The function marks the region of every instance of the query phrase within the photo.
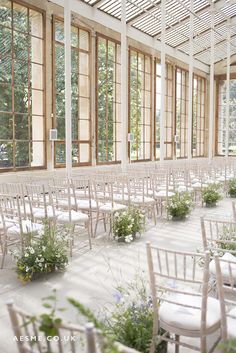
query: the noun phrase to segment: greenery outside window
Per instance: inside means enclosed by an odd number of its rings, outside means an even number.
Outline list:
[[[0,3],[0,123],[1,127],[0,132],[0,169],[5,170],[11,170],[41,168],[45,167],[45,84],[44,75],[45,71],[44,52],[44,13],[33,7],[28,6],[9,0],[2,0]]]

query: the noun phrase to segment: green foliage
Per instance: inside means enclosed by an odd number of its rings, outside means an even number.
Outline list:
[[[217,348],[218,348],[220,352],[227,353],[236,353],[236,339],[234,338],[235,339],[230,339],[226,341],[219,344]]]
[[[205,188],[202,193],[202,199],[204,203],[208,206],[212,206],[216,204],[216,202],[222,199],[222,197],[219,191],[219,185],[215,184],[212,184]]]
[[[191,212],[192,206],[192,200],[190,194],[187,192],[183,193],[176,193],[171,199],[168,205],[167,204],[167,209],[169,213],[172,217],[177,217],[179,218],[184,217]]]
[[[134,236],[138,233],[142,232],[144,228],[145,217],[144,216],[140,210],[136,208],[129,208],[129,209],[121,212],[117,212],[114,216],[113,227],[114,238],[116,239],[120,238],[124,238],[125,242],[130,242],[134,240]]]
[[[236,197],[236,179],[233,179],[229,181],[228,190],[228,194],[232,197]]]
[[[13,254],[17,261],[16,265],[17,267],[16,271],[19,279],[24,283],[32,280],[35,275],[43,273],[50,273],[57,270],[64,270],[68,263],[68,259],[67,248],[68,248],[66,235],[61,231],[61,234],[56,227],[49,227],[49,225],[45,224],[44,231],[41,233],[39,238],[31,238],[28,246],[24,249],[23,253],[19,252],[15,250]]]

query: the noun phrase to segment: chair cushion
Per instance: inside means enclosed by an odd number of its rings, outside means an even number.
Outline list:
[[[46,218],[46,214],[44,209],[39,209],[33,213],[35,219],[42,219]],[[53,210],[52,206],[48,206],[47,209],[47,215],[49,219],[52,219],[54,217]],[[58,217],[61,213],[62,215],[62,211],[55,210],[55,217]]]
[[[230,253],[227,252],[220,258],[227,261],[231,261],[235,263],[235,264],[231,264],[232,275],[235,279],[236,282],[236,258],[236,257]],[[229,271],[229,267],[227,263],[225,262],[220,262],[221,269],[223,281],[226,283],[230,282],[229,281],[230,276]],[[216,271],[215,262],[213,259],[210,263],[209,268],[211,274],[215,277],[216,277]]]
[[[127,194],[121,195],[123,194],[113,194],[113,200],[118,202],[120,201],[124,201],[122,200],[127,201],[129,200],[129,196]]]
[[[74,223],[83,223],[87,221],[88,221],[88,216],[85,214],[81,212],[77,212],[73,210],[71,210],[71,222]],[[69,223],[70,221],[70,216],[69,212],[64,212],[58,216],[57,221],[61,223]]]
[[[77,207],[80,209],[89,210],[90,208],[90,204],[89,200],[85,199],[80,199],[82,200],[77,200]],[[99,205],[102,205],[102,203],[98,203],[94,200],[91,200],[91,209],[97,209]]]
[[[38,233],[43,231],[44,227],[43,225],[31,222],[30,220],[23,220],[22,223],[22,230],[24,234],[31,233]],[[7,233],[11,235],[21,234],[20,233],[20,225],[18,224],[16,224],[9,228],[8,227]]]
[[[166,197],[166,195],[169,197],[171,197],[175,195],[175,193],[170,191],[169,190],[167,194],[166,190],[161,190],[155,193],[155,197]]]
[[[177,304],[172,304],[167,302],[163,302],[160,307],[159,315],[162,322],[178,329],[182,329],[188,331],[200,331],[201,327],[201,310],[182,306],[186,304],[192,306],[196,306],[200,308],[202,299],[201,297],[197,297],[190,294],[178,294],[172,293],[166,296],[168,299],[177,303]],[[218,300],[214,298],[208,297],[207,314],[207,327],[208,329],[220,322],[221,316],[220,304]],[[183,304],[179,306],[178,303]]]
[[[146,203],[155,203],[155,200],[153,198],[145,196],[144,199],[141,195],[139,196],[135,195],[137,196],[132,196],[130,197],[130,201],[135,204]]]
[[[236,338],[236,306],[235,308],[231,309],[228,314],[234,316],[232,317],[228,317],[227,320],[227,329],[229,338]]]
[[[125,209],[127,208],[127,206],[122,204],[114,203],[112,207],[112,203],[105,203],[105,204],[98,208],[103,212],[113,212]]]

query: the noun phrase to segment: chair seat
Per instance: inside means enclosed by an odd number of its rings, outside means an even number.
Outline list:
[[[200,308],[202,299],[201,296],[197,297],[190,294],[173,294],[167,295],[168,299],[175,302],[177,304],[172,304],[167,302],[163,302],[160,307],[159,316],[160,314],[160,320],[164,325],[170,326],[174,331],[172,332],[179,332],[179,330],[184,330],[187,337],[187,331],[194,331],[196,334],[198,331],[200,336],[201,324],[201,310],[193,308],[185,307],[184,305],[195,306]],[[221,315],[220,304],[218,300],[214,298],[208,298],[207,313],[207,329],[209,330],[219,324],[220,326]]]
[[[69,203],[68,204],[68,199],[66,198],[64,199],[58,199],[58,201],[57,201],[59,206],[64,207],[68,207]],[[76,200],[73,198],[71,198],[70,202],[72,207],[75,206],[76,206]]]
[[[99,210],[103,212],[114,212],[126,209],[127,207],[126,205],[115,203],[112,205],[112,203],[105,203],[103,206],[99,207]]]
[[[227,326],[228,334],[229,338],[236,338],[236,308],[234,308],[229,311],[228,315],[232,315],[234,317],[227,317]]]
[[[42,219],[46,218],[46,213],[44,209],[38,209],[37,211],[33,212],[33,215],[35,219]],[[48,206],[47,209],[47,217],[50,219],[54,218],[53,210],[52,206]],[[55,210],[55,217],[58,217],[61,213],[62,215],[62,211]]]
[[[236,257],[230,253],[227,253],[227,252],[220,258],[227,261],[230,261],[235,263],[235,264],[231,264],[230,268],[231,267],[232,274],[230,277],[229,269],[229,265],[225,262],[220,262],[221,269],[223,281],[226,283],[229,283],[229,279],[232,275],[235,279],[236,282],[236,258]],[[213,259],[210,263],[209,268],[211,274],[215,277],[216,277],[216,271],[215,262]]]
[[[57,217],[57,221],[61,223],[71,223],[69,222],[76,223],[83,223],[88,221],[88,216],[85,214],[81,212],[77,212],[73,210],[71,210],[71,220],[70,217],[70,213],[68,212],[64,212]]]
[[[155,193],[155,197],[164,197],[168,196],[166,197],[171,197],[175,195],[175,193],[171,191],[168,191],[168,192],[165,190],[161,190]]]
[[[153,198],[145,196],[144,197],[140,195],[141,196],[137,195],[136,196],[132,196],[131,195],[130,200],[133,204],[148,203],[155,203],[155,200]]]
[[[121,195],[123,194],[114,194],[113,196],[113,200],[118,202],[123,201],[129,201],[129,196],[127,194]]]
[[[89,210],[90,208],[95,210],[99,208],[98,207],[102,205],[102,203],[101,202],[97,203],[95,200],[91,200],[91,204],[90,205],[90,201],[86,199],[80,199],[82,200],[77,200],[77,207],[80,209],[85,210]]]
[[[31,222],[30,220],[23,220],[22,223],[22,228],[23,234],[32,233],[38,233],[43,231],[44,227],[43,225]],[[7,229],[7,234],[12,235],[20,234],[21,230],[20,231],[20,226],[19,224],[15,224]]]
[[[24,209],[24,206],[20,206],[20,210],[21,214],[24,214],[24,212],[27,216],[31,216],[31,211],[30,206],[31,205],[27,204],[26,204]],[[33,213],[40,209],[41,208],[33,207],[32,206],[32,211]]]

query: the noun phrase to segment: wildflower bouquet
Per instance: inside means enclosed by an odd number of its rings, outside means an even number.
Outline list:
[[[35,275],[45,273],[50,273],[57,270],[64,270],[68,263],[67,244],[67,240],[64,233],[57,233],[58,230],[54,227],[50,227],[46,224],[42,233],[39,238],[36,239],[32,238],[29,245],[25,247],[23,253],[16,250],[12,252],[14,257],[17,261],[16,266],[17,266],[16,270],[18,277],[21,281],[25,283],[32,280]]]
[[[178,218],[178,219],[182,219],[186,217],[186,215],[190,213],[192,208],[192,200],[190,194],[187,192],[183,193],[176,193],[171,199],[167,206],[167,210],[170,215],[171,215],[173,219]]]
[[[129,208],[129,209],[119,213],[114,214],[113,226],[113,230],[114,238],[115,239],[119,241],[124,241],[128,243],[132,242],[135,238],[137,233],[141,234],[144,228],[144,222],[145,224],[144,216],[140,210],[136,208]]]
[[[231,196],[229,197],[234,197],[232,198],[236,197],[236,179],[233,179],[229,181],[228,190],[228,194]]]
[[[219,185],[215,184],[212,184],[205,188],[202,193],[202,199],[204,203],[205,203],[207,207],[211,207],[216,205],[217,201],[221,200],[222,198],[222,197],[219,191]]]

